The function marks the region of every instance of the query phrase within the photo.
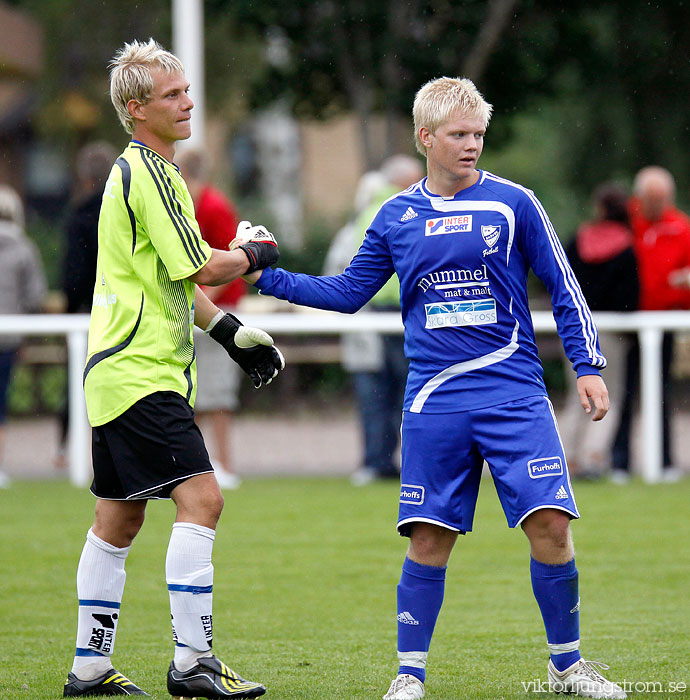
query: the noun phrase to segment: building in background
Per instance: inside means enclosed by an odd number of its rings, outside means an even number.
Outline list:
[[[40,75],[43,63],[43,35],[41,26],[25,13],[0,2],[0,182],[7,183],[23,194],[25,189],[25,180],[31,129],[31,119],[37,104],[37,79]]]

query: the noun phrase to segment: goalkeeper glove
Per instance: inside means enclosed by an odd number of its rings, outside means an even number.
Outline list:
[[[231,243],[230,249],[239,248],[243,250],[247,256],[250,265],[247,273],[265,269],[278,261],[279,253],[275,237],[263,225],[253,226],[249,221],[241,221],[238,226],[236,236]]]
[[[233,314],[219,312],[209,325],[206,331],[211,337],[222,345],[231,357],[251,379],[256,389],[269,382],[285,367],[285,361],[280,351],[276,348],[270,335],[261,329],[244,326]]]

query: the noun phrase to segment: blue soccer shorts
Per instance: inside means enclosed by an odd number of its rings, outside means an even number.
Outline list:
[[[398,525],[400,535],[409,536],[412,522],[430,522],[462,533],[471,531],[484,460],[488,463],[500,501],[510,527],[515,527],[534,511],[545,508],[563,510],[573,518],[579,518],[553,408],[547,396],[532,396],[496,406],[463,412],[444,414],[429,414],[404,412],[402,424],[401,485]]]

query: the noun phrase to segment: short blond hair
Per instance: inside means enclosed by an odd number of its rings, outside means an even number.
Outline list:
[[[175,55],[166,50],[152,38],[146,43],[135,40],[125,44],[115,55],[110,63],[110,97],[119,119],[127,133],[133,133],[135,125],[134,120],[126,107],[132,98],[142,105],[149,102],[153,88],[152,70],[161,70],[167,73],[184,73],[183,64]]]
[[[442,77],[430,81],[423,85],[416,94],[413,107],[414,130],[415,146],[419,153],[426,156],[426,150],[419,137],[419,131],[421,127],[426,127],[431,133],[435,133],[436,129],[451,118],[457,113],[465,117],[475,117],[483,121],[484,129],[488,126],[493,108],[483,97],[472,81],[466,78],[456,78]]]

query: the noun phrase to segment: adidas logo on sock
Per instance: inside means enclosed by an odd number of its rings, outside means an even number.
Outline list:
[[[561,485],[555,495],[555,499],[560,500],[569,498],[569,496],[563,485]]]
[[[413,219],[417,217],[418,216],[417,212],[412,209],[412,207],[408,207],[406,211],[403,215],[400,220],[401,222],[405,222]]]
[[[413,625],[419,625],[419,622],[408,612],[402,612],[396,616],[398,621],[404,624]]]

